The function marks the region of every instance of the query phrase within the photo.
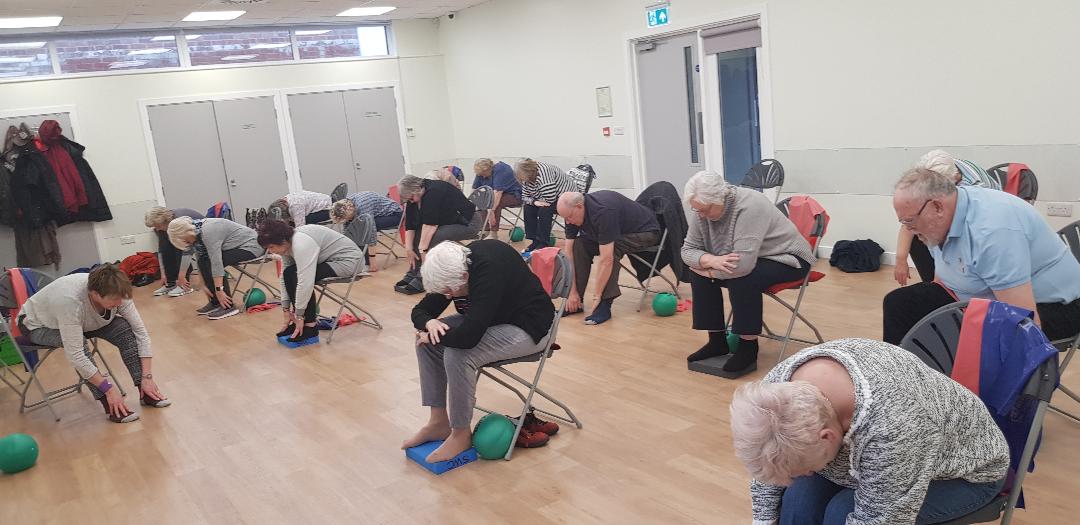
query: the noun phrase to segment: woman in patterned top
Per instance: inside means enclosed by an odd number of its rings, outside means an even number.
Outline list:
[[[324,223],[330,221],[329,210],[332,204],[332,198],[328,195],[316,192],[302,190],[298,192],[289,193],[282,198],[275,201],[268,207],[272,217],[274,216],[273,210],[277,210],[281,220],[292,222],[297,227],[310,223],[315,224]]]
[[[918,525],[948,522],[988,504],[1003,488],[1010,458],[1007,442],[982,401],[974,393],[905,350],[883,342],[859,339],[842,339],[807,348],[776,366],[762,381],[750,383],[737,390],[730,406],[735,453],[752,474],[751,493],[754,525],[784,524],[865,525]]]
[[[532,241],[523,253],[549,246],[549,242],[555,210],[555,204],[562,193],[578,190],[574,179],[560,168],[551,164],[541,163],[526,157],[515,164],[514,171],[515,177],[522,187],[522,197],[525,228],[525,238]]]

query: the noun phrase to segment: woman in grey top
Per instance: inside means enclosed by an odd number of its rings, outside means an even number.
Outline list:
[[[178,217],[169,224],[168,231],[170,240],[178,249],[183,250],[193,247],[208,303],[196,311],[198,315],[205,315],[213,321],[236,315],[239,311],[231,300],[231,292],[224,267],[258,258],[263,252],[257,241],[257,233],[252,229],[228,219],[213,218],[198,220],[194,220],[189,217]]]
[[[752,474],[751,493],[754,525],[789,524],[858,525],[918,525],[947,522],[984,506],[1001,491],[1009,464],[1009,450],[1005,438],[981,400],[967,388],[931,368],[905,350],[883,342],[845,338],[805,349],[776,366],[763,380],[739,387],[731,403],[731,422],[736,454]]]
[[[693,300],[693,329],[709,331],[709,342],[688,357],[689,362],[728,354],[725,332],[725,308],[722,289],[727,287],[733,310],[733,325],[730,330],[740,337],[738,349],[722,367],[733,378],[756,370],[758,347],[757,338],[762,329],[762,293],[774,284],[803,280],[815,260],[809,244],[789,219],[760,192],[730,185],[717,173],[701,171],[686,183],[684,196],[697,218],[691,217],[681,254],[684,262],[694,272],[691,276]]]
[[[363,251],[349,238],[329,228],[318,225],[307,225],[294,228],[284,221],[268,220],[259,228],[258,242],[267,252],[281,256],[283,261],[282,282],[282,307],[285,318],[285,326],[277,337],[289,336],[288,343],[306,343],[318,342],[317,315],[317,301],[314,292],[314,284],[321,279],[352,276],[363,256]]]

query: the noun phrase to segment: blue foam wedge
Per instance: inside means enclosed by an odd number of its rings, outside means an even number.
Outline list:
[[[288,342],[289,336],[282,336],[277,338],[280,344],[289,348],[293,348],[293,349],[319,343],[319,338],[316,334],[316,336],[297,342]]]
[[[474,462],[478,459],[478,454],[474,448],[470,448],[450,460],[433,463],[429,463],[424,459],[442,444],[443,440],[428,442],[405,450],[406,457],[415,462],[436,475],[440,475],[448,471],[465,465]]]

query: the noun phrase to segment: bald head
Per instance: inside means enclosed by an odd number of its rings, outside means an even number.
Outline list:
[[[584,195],[579,192],[566,192],[561,194],[558,200],[556,210],[558,215],[562,216],[567,223],[579,226],[583,223],[585,210],[584,207]]]

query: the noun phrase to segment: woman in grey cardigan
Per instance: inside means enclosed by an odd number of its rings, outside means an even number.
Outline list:
[[[357,263],[363,259],[363,251],[349,238],[329,228],[318,225],[307,225],[294,228],[284,221],[268,220],[259,228],[258,243],[268,252],[282,257],[282,305],[285,327],[278,333],[278,337],[289,336],[289,343],[313,343],[318,341],[317,316],[317,304],[314,288],[316,281],[327,278],[351,276],[355,270]]]
[[[917,525],[948,522],[984,506],[1001,491],[1010,461],[1007,442],[982,401],[965,387],[929,367],[912,354],[888,343],[859,339],[843,339],[804,349],[776,366],[763,380],[739,387],[731,403],[731,423],[735,452],[754,477],[750,487],[754,524],[893,525]]]
[[[263,253],[257,242],[257,233],[252,229],[228,219],[214,218],[194,220],[189,217],[179,217],[170,222],[168,229],[169,239],[178,250],[186,250],[193,247],[208,303],[195,312],[199,315],[205,315],[211,320],[217,320],[236,315],[239,311],[231,300],[231,293],[225,270],[227,266],[254,259]]]
[[[684,197],[697,216],[690,218],[688,231],[681,253],[683,261],[694,272],[691,276],[693,300],[693,329],[709,331],[709,342],[688,357],[689,362],[728,354],[725,331],[725,308],[722,289],[728,288],[733,310],[733,325],[730,330],[741,337],[738,348],[722,368],[734,378],[756,370],[758,347],[757,339],[762,329],[762,293],[775,284],[804,279],[815,259],[809,244],[785,215],[763,193],[730,185],[718,173],[701,171],[686,183]]]

